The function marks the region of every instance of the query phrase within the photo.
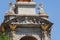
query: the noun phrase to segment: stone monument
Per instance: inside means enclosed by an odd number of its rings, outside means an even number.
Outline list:
[[[36,4],[36,3],[31,0],[16,0],[16,2],[14,8],[12,3],[10,3],[10,11],[6,13],[5,18],[1,26],[2,30],[1,28],[2,31],[0,32],[7,34],[10,38],[10,40],[51,40],[51,32],[52,26],[53,22],[52,24],[48,19],[48,15],[44,12],[42,3],[40,3],[39,10],[40,11],[38,15],[36,12],[36,8],[35,10]]]

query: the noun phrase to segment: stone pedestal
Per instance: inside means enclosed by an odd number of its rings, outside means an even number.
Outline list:
[[[36,3],[34,2],[16,2],[17,8],[17,14],[20,15],[36,15],[36,10],[35,9]]]

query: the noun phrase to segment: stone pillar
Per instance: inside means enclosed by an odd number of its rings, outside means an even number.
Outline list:
[[[48,40],[47,33],[47,31],[45,31],[43,32],[44,36],[44,40]]]
[[[16,27],[16,25],[9,25],[10,27],[11,32],[12,36],[12,40],[14,40],[14,36]]]

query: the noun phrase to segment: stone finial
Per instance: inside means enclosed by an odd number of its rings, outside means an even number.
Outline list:
[[[42,2],[41,4],[40,2],[39,8],[38,8],[40,12],[40,13],[44,13],[43,6]]]
[[[39,14],[42,18],[48,20],[48,15],[44,12],[43,5],[44,4],[40,3],[39,8],[38,8],[40,13]]]

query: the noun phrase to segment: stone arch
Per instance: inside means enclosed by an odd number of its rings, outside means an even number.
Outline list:
[[[37,40],[35,37],[31,36],[25,36],[20,39],[21,40]]]

